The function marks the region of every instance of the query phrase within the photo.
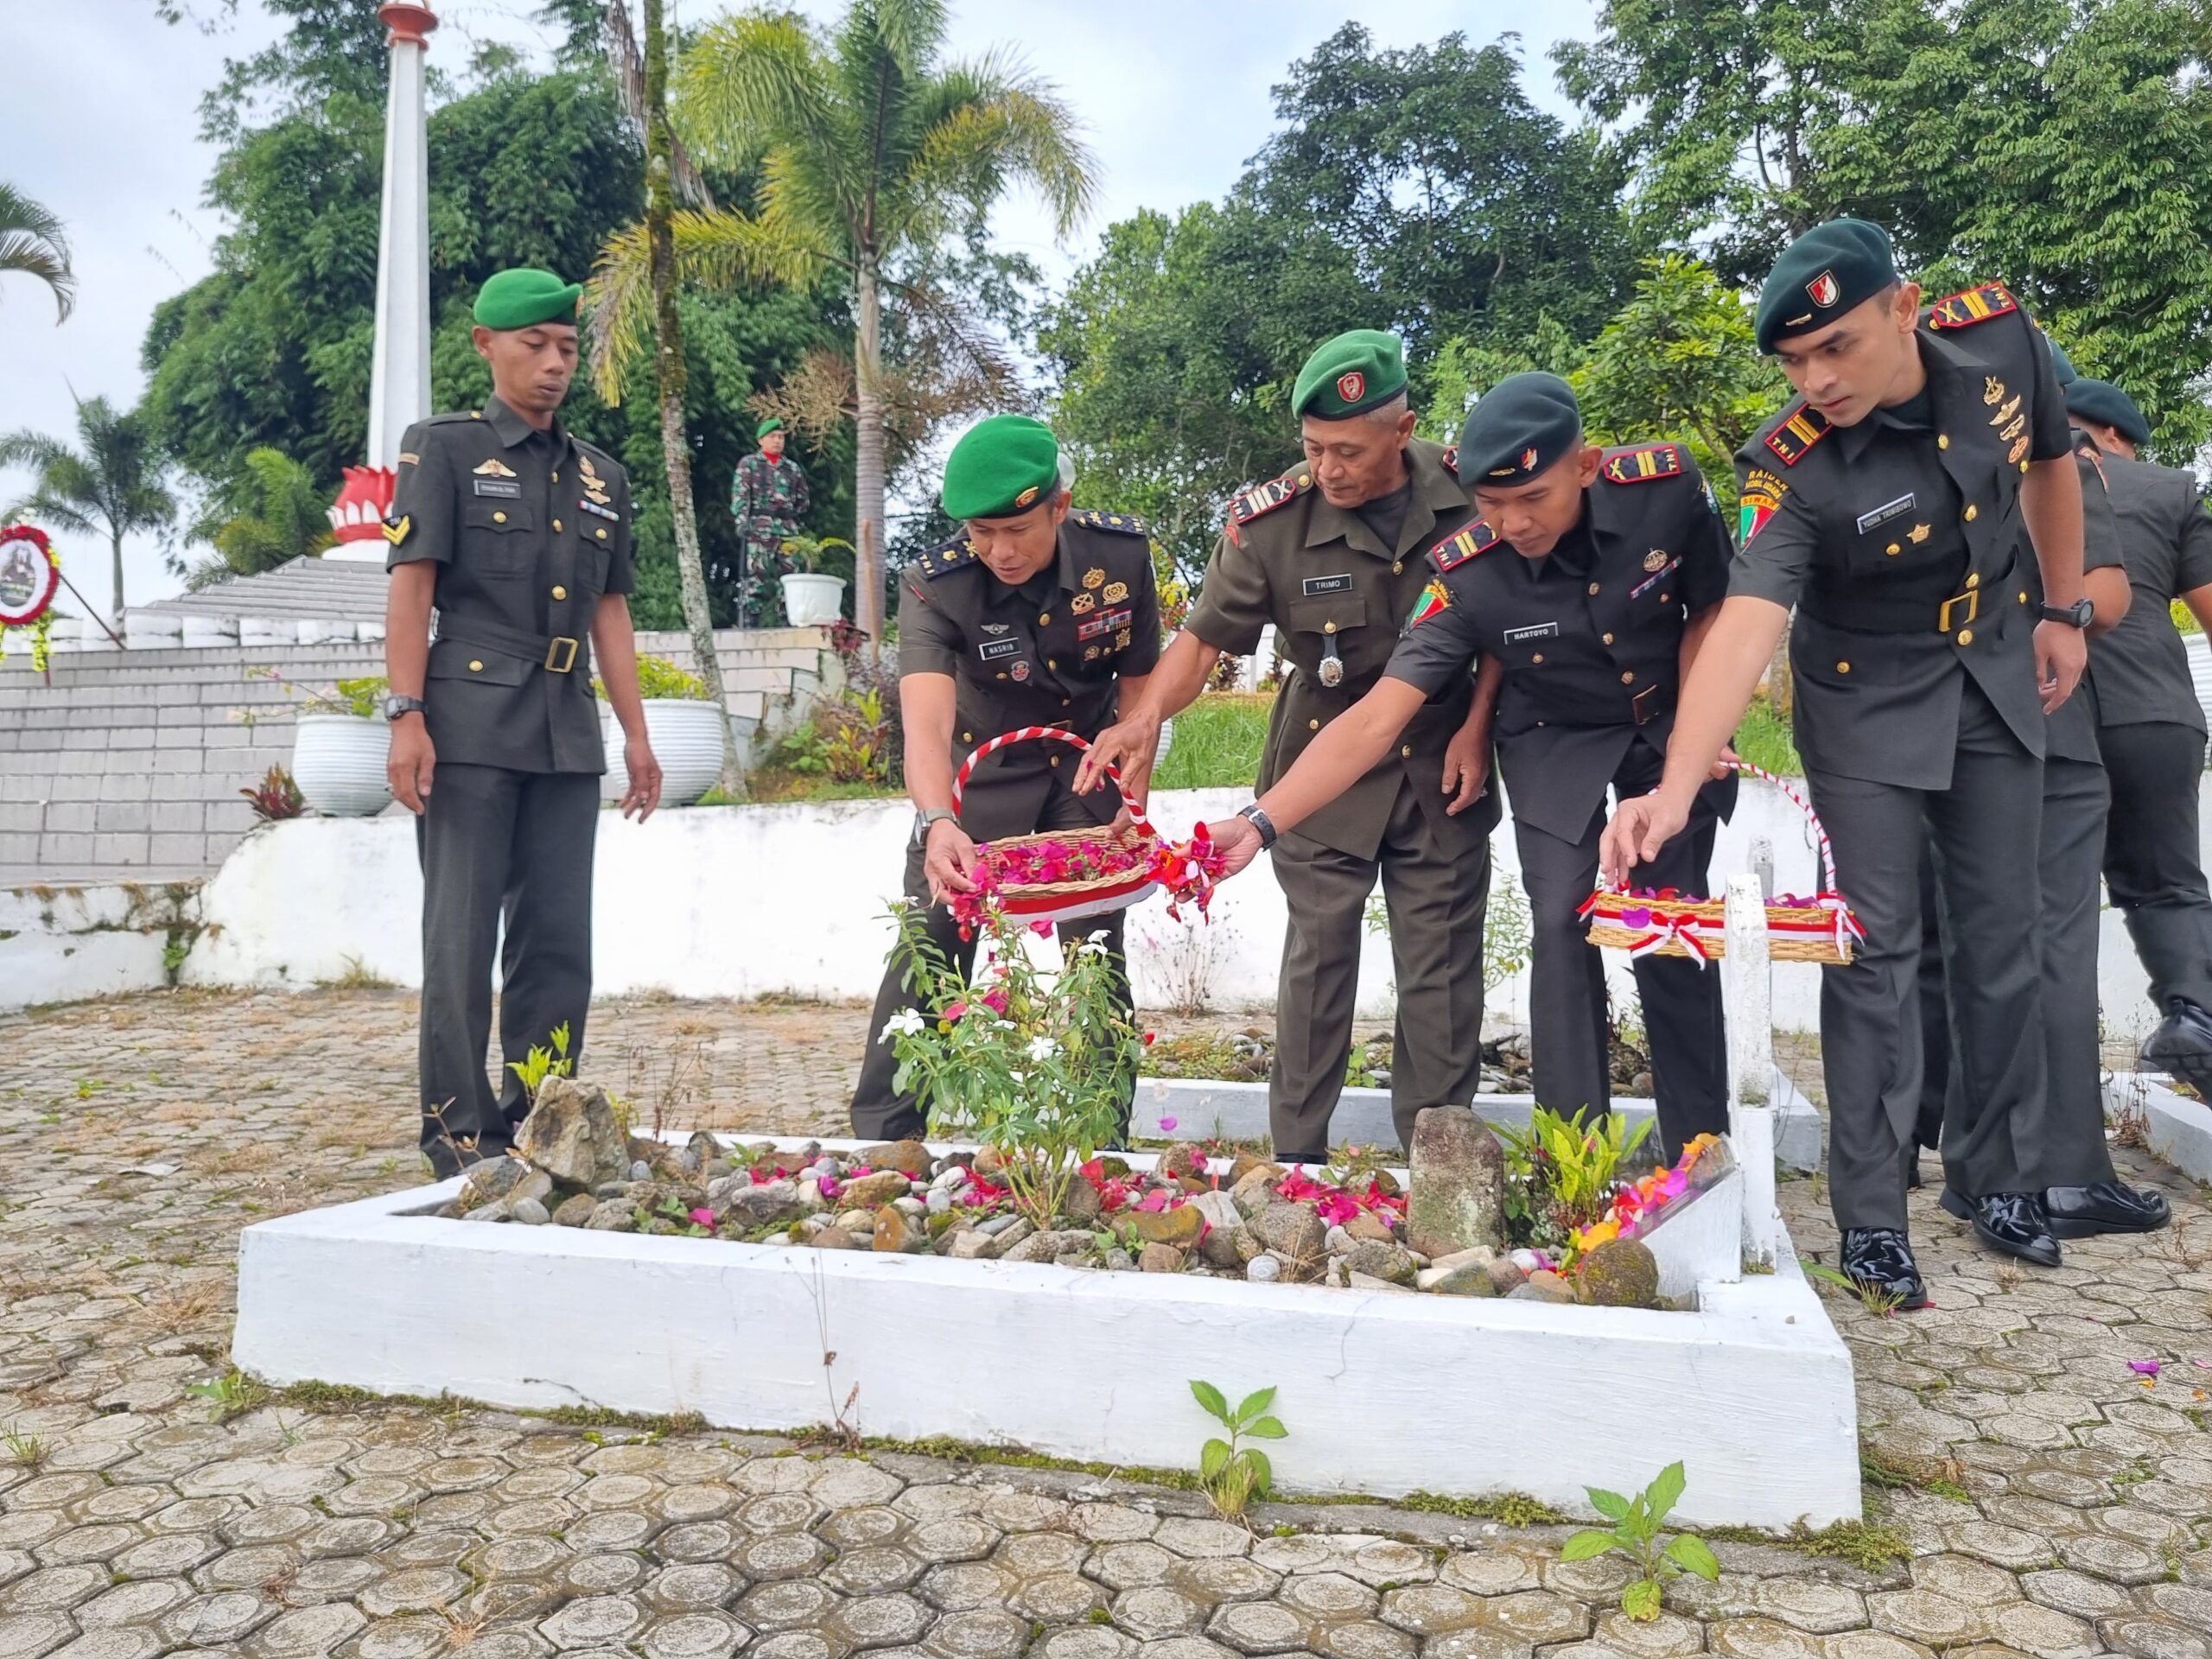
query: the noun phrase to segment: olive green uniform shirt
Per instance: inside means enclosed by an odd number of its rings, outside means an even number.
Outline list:
[[[423,691],[426,726],[441,761],[539,772],[603,772],[606,769],[598,709],[591,690],[589,631],[600,597],[633,590],[632,500],[624,469],[602,450],[574,437],[558,421],[541,433],[494,397],[481,412],[441,415],[410,427],[402,439],[394,502],[385,526],[389,568],[424,560],[435,563],[436,625]]]

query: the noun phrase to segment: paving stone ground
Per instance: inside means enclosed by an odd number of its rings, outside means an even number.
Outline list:
[[[391,992],[289,995],[161,995],[0,1019],[0,1659],[145,1659],[172,1651],[254,1659],[536,1659],[558,1653],[637,1659],[1194,1659],[1306,1651],[1335,1659],[1659,1659],[1707,1651],[1736,1659],[2212,1658],[2212,1450],[2201,1382],[2212,1382],[2212,1212],[2193,1185],[2126,1151],[2126,1172],[2170,1193],[2180,1225],[2152,1243],[2070,1243],[2063,1270],[2018,1269],[1981,1255],[1922,1196],[1912,1215],[1937,1308],[1884,1319],[1843,1299],[1830,1308],[1854,1351],[1874,1509],[1905,1554],[1874,1569],[1757,1541],[1721,1541],[1719,1583],[1677,1582],[1656,1624],[1624,1619],[1617,1565],[1559,1561],[1565,1530],[1367,1506],[1267,1505],[1247,1528],[1216,1521],[1196,1495],[1074,1473],[819,1450],[746,1436],[588,1429],[480,1408],[254,1407],[221,1422],[188,1388],[222,1375],[234,1300],[236,1230],[258,1218],[410,1183],[413,998]],[[670,1126],[827,1133],[838,1128],[866,1015],[860,1008],[639,1001],[595,1009],[588,1075],[612,1079]],[[1783,1189],[1800,1248],[1832,1257],[1834,1242],[1815,1180]],[[1656,1447],[1694,1446],[1690,1414],[1648,1426]],[[1448,1380],[1440,1379],[1436,1414],[1408,1433],[1452,1433]],[[2148,1384],[2129,1361],[2164,1363]]]

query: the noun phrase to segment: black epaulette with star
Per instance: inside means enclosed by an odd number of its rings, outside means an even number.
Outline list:
[[[433,415],[425,418],[423,424],[438,425],[480,421],[483,418],[480,410],[467,410]]]
[[[1233,499],[1226,532],[1233,541],[1238,540],[1241,528],[1268,513],[1272,512],[1313,487],[1312,469],[1302,467],[1243,492]]]
[[[1108,512],[1097,510],[1075,510],[1068,514],[1067,522],[1084,528],[1150,539],[1148,528],[1142,520],[1133,515]]]
[[[1499,543],[1501,537],[1485,521],[1477,519],[1433,546],[1429,554],[1430,560],[1440,573],[1446,573]]]
[[[916,566],[925,579],[934,580],[951,570],[976,563],[980,558],[971,541],[964,533],[924,552],[916,561]]]
[[[1681,475],[1683,469],[1683,456],[1680,447],[1669,442],[1623,448],[1607,455],[1600,467],[1601,475],[1614,484],[1625,485]]]
[[[1933,330],[1957,329],[2018,310],[2018,302],[2002,283],[1989,283],[1957,293],[1936,302],[1930,308],[1927,325]]]
[[[1795,466],[1831,429],[1827,418],[1802,402],[1794,405],[1764,440],[1765,447],[1787,466]]]

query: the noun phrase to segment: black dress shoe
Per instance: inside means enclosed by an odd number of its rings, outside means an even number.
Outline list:
[[[1894,1299],[1901,1310],[1918,1310],[1931,1304],[1904,1232],[1891,1228],[1849,1228],[1842,1230],[1840,1272],[1859,1285]]]
[[[2060,1266],[2063,1255],[2057,1241],[2053,1236],[2038,1193],[1991,1193],[1970,1201],[1974,1230],[1978,1237],[1993,1249],[2041,1266]]]
[[[2112,1180],[2082,1185],[2051,1187],[2043,1194],[2050,1233],[2059,1239],[2111,1233],[2145,1233],[2163,1228],[2171,1220],[2168,1200],[2161,1194]]]
[[[2191,1084],[2201,1094],[2212,1100],[2212,1014],[2185,997],[2170,998],[2167,1017],[2141,1049],[2144,1061]]]

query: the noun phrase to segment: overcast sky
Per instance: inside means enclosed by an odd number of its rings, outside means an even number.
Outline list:
[[[0,429],[31,428],[59,435],[73,432],[71,391],[130,406],[143,389],[138,352],[154,304],[206,274],[222,223],[200,200],[214,154],[198,142],[197,103],[228,57],[247,54],[273,39],[276,29],[257,0],[240,0],[237,16],[213,35],[154,21],[152,0],[79,0],[46,8],[0,0],[0,46],[17,85],[36,88],[44,118],[19,127],[2,166],[7,181],[60,215],[69,227],[79,288],[76,311],[59,327],[43,289],[20,276],[0,281]],[[1088,251],[1102,226],[1145,206],[1169,208],[1221,194],[1272,128],[1269,88],[1286,67],[1352,15],[1339,0],[954,0],[951,50],[960,56],[1010,43],[1064,89],[1103,165],[1102,213],[1066,247],[1055,246],[1047,218],[1027,200],[1011,201],[998,217],[1001,244],[1030,253],[1057,280]],[[1520,33],[1535,97],[1565,115],[1544,55],[1554,41],[1590,29],[1593,0],[1522,0],[1511,6],[1401,0],[1366,22],[1382,44],[1406,46],[1459,29],[1481,43],[1510,29]],[[531,0],[434,0],[442,19],[432,60],[458,67],[472,38],[543,48]],[[177,590],[152,537],[127,547],[125,594],[135,604]],[[111,586],[106,548],[65,541],[65,570],[92,606],[105,613]],[[671,0],[677,20],[692,24],[722,9],[704,0]],[[0,506],[18,499],[28,476],[0,470]],[[828,19],[842,9],[838,0],[800,0],[801,10]]]

